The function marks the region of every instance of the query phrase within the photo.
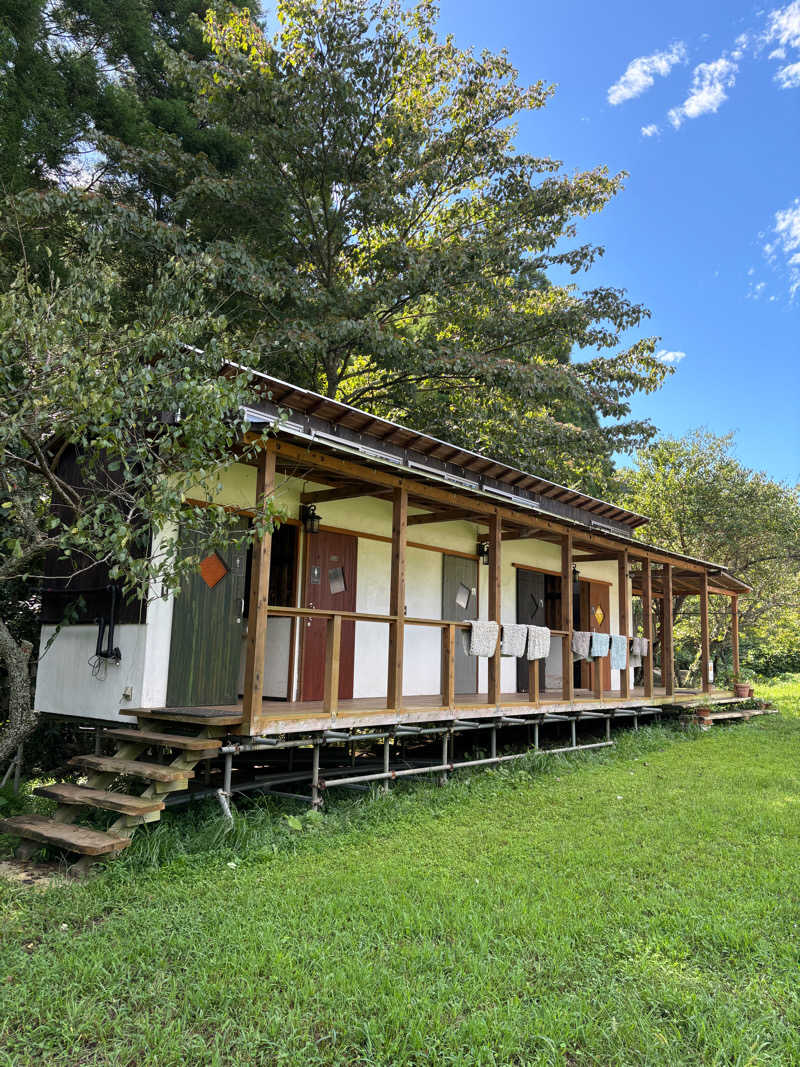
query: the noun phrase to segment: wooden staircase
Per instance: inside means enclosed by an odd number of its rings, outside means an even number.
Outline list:
[[[166,794],[188,789],[189,780],[195,776],[194,768],[199,761],[217,757],[225,730],[217,725],[197,724],[197,732],[188,734],[186,723],[167,718],[160,720],[150,715],[138,718],[138,728],[108,728],[103,733],[117,744],[113,757],[93,754],[73,757],[68,765],[87,773],[85,783],[57,783],[36,788],[33,793],[56,801],[58,806],[52,816],[22,815],[0,819],[0,831],[23,839],[14,855],[19,859],[28,859],[45,844],[80,857],[70,868],[75,873],[85,872],[100,856],[114,856],[128,846],[137,826],[160,820]],[[79,825],[78,820],[94,809],[113,812],[118,816],[105,831]],[[155,755],[149,760],[139,758],[149,752]],[[125,791],[115,788],[118,784],[125,784]],[[147,783],[140,793],[138,783]],[[182,732],[170,732],[176,725]]]

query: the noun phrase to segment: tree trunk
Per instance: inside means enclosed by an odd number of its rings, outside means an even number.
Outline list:
[[[9,716],[5,727],[0,734],[0,761],[10,757],[33,730],[38,720],[38,713],[33,709],[29,665],[32,647],[29,641],[16,642],[2,619],[0,619],[0,662],[4,663],[7,671],[9,686]]]

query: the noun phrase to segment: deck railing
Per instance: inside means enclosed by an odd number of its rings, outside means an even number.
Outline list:
[[[338,710],[339,672],[341,653],[342,621],[381,623],[391,626],[416,626],[438,628],[441,632],[441,678],[440,693],[443,707],[451,709],[456,706],[455,682],[456,630],[467,631],[471,624],[467,621],[463,621],[359,612],[337,611],[330,609],[296,607],[268,606],[266,615],[302,619],[327,619],[325,647],[325,663],[323,693],[323,711],[334,716]],[[539,660],[530,660],[528,664],[529,695],[531,703],[538,703],[540,698]],[[562,639],[562,655],[571,658],[571,631],[551,629],[551,635]],[[595,687],[595,696],[602,696],[602,689],[598,682]],[[398,695],[398,707],[402,702],[402,689]],[[392,706],[387,690],[387,708]],[[600,669],[594,671],[596,679],[600,677]]]

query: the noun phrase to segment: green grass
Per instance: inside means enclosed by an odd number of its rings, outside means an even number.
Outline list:
[[[442,789],[431,784],[398,789],[388,798],[340,802],[324,818],[304,818],[299,831],[267,805],[255,807],[226,835],[213,808],[177,817],[136,841],[128,856],[91,883],[31,891],[0,882],[0,1065],[357,1064],[522,1064],[800,1064],[800,762],[800,676],[771,687],[784,715],[702,733],[653,728],[619,735],[618,750],[457,777]]]

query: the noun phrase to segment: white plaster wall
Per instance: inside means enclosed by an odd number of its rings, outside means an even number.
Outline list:
[[[97,637],[97,625],[81,624],[62,628],[52,645],[45,647],[57,628],[49,624],[42,627],[34,707],[43,712],[109,720],[136,721],[125,713],[125,708],[142,707],[143,678],[145,661],[146,627],[140,624],[124,624],[116,626],[114,640],[121,653],[121,662],[102,661],[96,678],[88,661],[94,656]],[[132,695],[128,701],[122,697],[125,687],[131,687]]]

